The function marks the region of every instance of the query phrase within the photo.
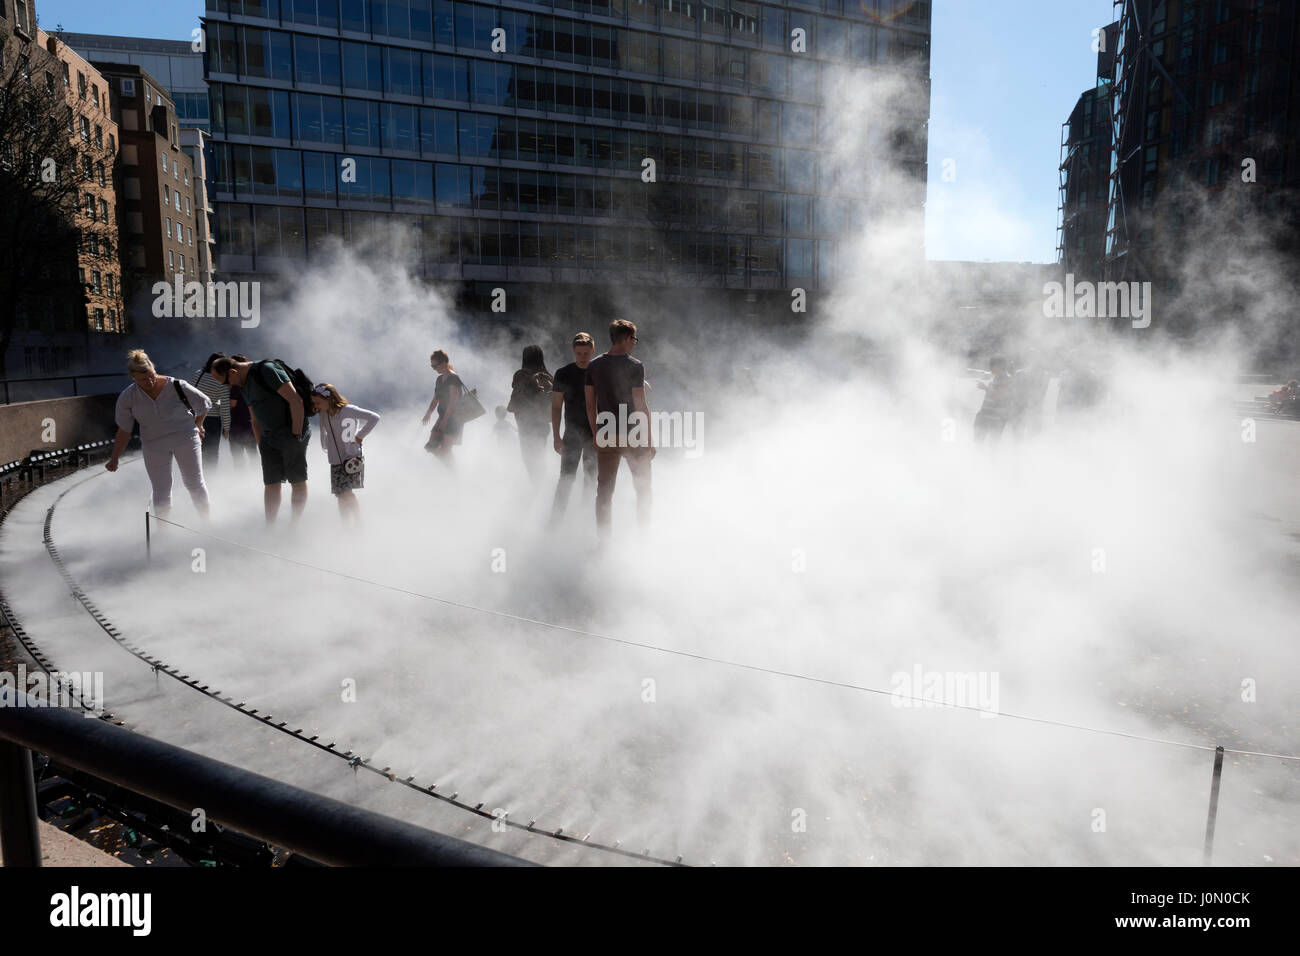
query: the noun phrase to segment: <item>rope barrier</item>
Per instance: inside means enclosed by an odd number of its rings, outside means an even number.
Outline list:
[[[552,831],[536,826],[535,817],[526,824],[510,820],[508,811],[500,815],[484,809],[484,803],[471,804],[459,799],[459,791],[448,795],[436,792],[437,784],[426,787],[414,783],[414,774],[401,778],[389,767],[377,768],[350,749],[341,752],[333,741],[327,744],[320,741],[318,735],[307,737],[301,729],[289,730],[287,721],[273,722],[273,717],[218,691],[173,667],[128,641],[95,605],[71,575],[52,538],[52,522],[55,509],[64,497],[81,485],[100,476],[96,474],[76,483],[61,493],[46,513],[43,533],[46,550],[71,592],[91,617],[112,640],[133,656],[149,665],[156,675],[162,673],[231,709],[260,721],[267,726],[342,760],[356,772],[363,769],[429,797],[493,822],[494,827],[509,828],[538,835],[561,842],[585,846],[604,852],[645,862],[674,867],[686,866],[680,856],[670,860],[652,855],[648,847],[640,854],[623,848],[617,842],[612,845],[590,840],[591,832],[582,837],[564,832],[562,827]]]
[[[870,686],[801,674],[642,642],[448,599],[302,561],[185,525],[147,512],[149,518],[186,532],[305,569],[451,607],[601,641],[767,675],[916,702],[928,705],[995,715],[1021,721],[1187,749],[1216,752],[1219,747],[1174,740],[909,695]],[[581,839],[560,829],[553,831],[537,828],[535,818],[525,825],[484,810],[482,802],[475,805],[459,800],[459,792],[448,795],[435,792],[437,784],[425,788],[413,783],[414,775],[399,779],[390,767],[376,768],[350,750],[340,753],[334,743],[322,744],[317,736],[305,737],[300,730],[288,730],[286,720],[273,725],[271,717],[217,692],[127,642],[73,580],[52,540],[51,529],[54,510],[67,494],[98,475],[92,475],[64,491],[47,511],[44,530],[46,549],[74,595],[97,623],[116,643],[145,663],[212,699],[343,760],[356,771],[363,768],[433,798],[488,819],[499,825],[636,859],[671,866],[684,865],[680,856],[671,861],[623,849],[619,840],[612,845],[590,841],[590,832]],[[1300,760],[1298,755],[1221,748],[1223,753],[1288,761]],[[12,623],[12,615],[0,596],[0,613]],[[23,642],[30,652],[34,647],[29,638]]]
[[[458,608],[585,637],[704,662],[817,684],[959,710],[967,710],[1029,722],[1183,748],[1215,752],[1216,746],[1158,738],[1129,732],[989,709],[967,704],[936,700],[838,680],[823,678],[636,641],[457,601],[323,567],[254,547],[154,515],[152,519],[191,533],[307,569],[385,590]],[[1300,756],[1225,749],[1225,753],[1300,761]]]

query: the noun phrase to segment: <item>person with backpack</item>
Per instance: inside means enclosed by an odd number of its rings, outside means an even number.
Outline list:
[[[145,351],[137,349],[128,353],[128,373],[134,382],[119,395],[115,408],[116,437],[105,469],[116,473],[121,454],[130,440],[134,425],[139,424],[144,465],[151,483],[154,514],[165,517],[171,508],[172,462],[174,458],[196,510],[205,518],[209,516],[209,498],[202,471],[201,446],[203,431],[201,425],[211,406],[210,399],[187,382],[158,374]]]
[[[513,376],[511,398],[506,410],[515,414],[522,458],[529,477],[535,481],[540,478],[546,449],[546,441],[550,431],[551,392],[555,382],[545,366],[542,348],[538,345],[524,346],[521,367]]]
[[[330,466],[331,491],[337,498],[341,516],[346,520],[357,520],[358,506],[354,491],[364,487],[364,459],[362,453],[362,440],[378,423],[381,416],[377,413],[352,404],[330,383],[316,384],[312,391],[312,402],[315,410],[320,416],[321,445],[325,449]]]
[[[216,359],[224,357],[224,353],[216,352],[210,355],[192,383],[196,388],[209,398],[213,407],[203,423],[204,436],[202,441],[203,463],[209,469],[215,467],[219,460],[221,440],[223,436],[229,440],[231,436],[231,398],[230,387],[219,382],[210,374],[211,366]]]
[[[310,400],[312,386],[300,369],[291,369],[283,360],[271,359],[254,362],[237,362],[233,358],[221,357],[213,362],[211,374],[221,383],[238,387],[252,414],[252,424],[258,447],[263,472],[265,517],[268,524],[275,522],[281,503],[281,484],[286,481],[291,485],[291,516],[295,521],[299,518],[306,505],[308,473],[306,455],[311,431],[306,417],[315,413]]]

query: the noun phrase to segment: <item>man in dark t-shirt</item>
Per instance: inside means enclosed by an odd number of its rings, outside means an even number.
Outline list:
[[[627,458],[637,496],[638,518],[643,527],[648,524],[651,504],[651,461],[656,453],[651,436],[649,408],[646,401],[644,365],[630,355],[638,340],[634,323],[617,318],[610,326],[611,347],[608,352],[592,360],[586,369],[585,390],[589,428],[593,431],[598,466],[596,513],[598,534],[603,539],[609,535],[611,504],[620,460]]]
[[[281,503],[281,484],[287,481],[291,488],[291,517],[297,521],[305,507],[307,496],[307,467],[306,454],[311,432],[306,420],[306,409],[284,368],[272,360],[257,362],[243,361],[222,357],[213,362],[210,373],[221,383],[238,387],[251,412],[251,423],[261,459],[264,487],[264,510],[268,524],[275,520]]]
[[[579,332],[572,342],[574,361],[556,371],[552,388],[551,421],[554,450],[561,455],[561,470],[552,508],[552,526],[558,523],[565,512],[579,463],[584,466],[584,486],[587,490],[595,483],[597,475],[596,452],[588,419],[585,394],[586,371],[594,352],[594,340],[587,332]],[[563,418],[564,432],[562,437],[560,427]]]

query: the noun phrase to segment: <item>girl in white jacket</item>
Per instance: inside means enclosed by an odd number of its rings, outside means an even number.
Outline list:
[[[364,461],[362,457],[362,441],[381,419],[379,414],[352,404],[331,384],[321,383],[314,387],[312,395],[313,408],[320,416],[320,437],[331,467],[331,492],[337,497],[341,515],[346,519],[356,520],[359,512],[354,490],[364,487]]]

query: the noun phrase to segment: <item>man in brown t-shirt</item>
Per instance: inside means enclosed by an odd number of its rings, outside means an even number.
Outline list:
[[[651,461],[656,453],[651,437],[649,408],[645,397],[644,365],[630,355],[638,340],[634,323],[616,318],[610,326],[611,349],[587,365],[585,391],[588,420],[595,439],[597,454],[597,482],[596,513],[598,533],[602,539],[609,536],[611,504],[620,461],[627,458],[637,496],[638,518],[643,527],[648,523],[651,504]]]

